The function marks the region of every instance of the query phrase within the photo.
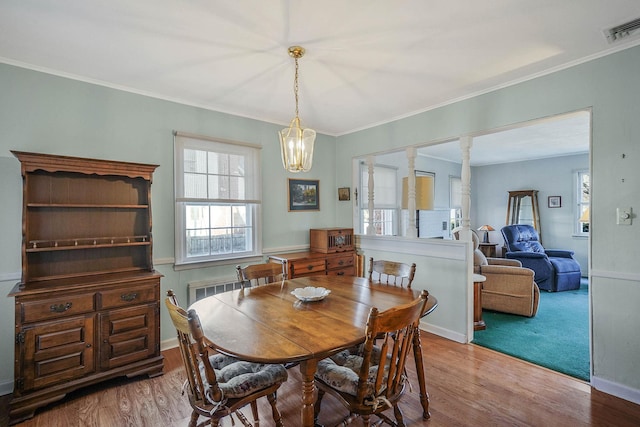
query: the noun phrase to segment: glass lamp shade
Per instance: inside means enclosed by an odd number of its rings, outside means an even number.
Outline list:
[[[314,144],[316,133],[313,129],[302,129],[300,125],[300,121],[297,116],[292,121],[289,127],[281,130],[279,133],[283,166],[287,171],[295,173],[309,171],[312,167]]]

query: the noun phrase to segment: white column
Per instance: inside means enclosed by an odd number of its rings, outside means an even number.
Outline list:
[[[460,143],[462,156],[461,179],[461,193],[462,219],[461,224],[464,229],[462,235],[466,236],[470,239],[470,234],[468,234],[470,229],[470,205],[471,183],[470,158],[470,152],[473,142],[471,136],[464,136],[460,138]]]
[[[368,201],[369,223],[366,233],[370,235],[375,235],[375,229],[373,225],[374,209],[374,170],[375,160],[374,156],[370,155],[366,157],[366,161],[368,168]]]
[[[408,163],[408,184],[407,182],[408,194],[407,206],[408,212],[408,218],[407,237],[416,238],[417,236],[416,221],[416,207],[415,172],[416,147],[407,147],[406,151]]]

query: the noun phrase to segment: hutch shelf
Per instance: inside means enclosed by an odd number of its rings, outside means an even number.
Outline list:
[[[15,298],[15,334],[14,391],[9,406],[10,424],[32,417],[37,408],[61,399],[70,391],[118,376],[161,375],[163,367],[159,329],[160,274],[153,269],[152,258],[151,184],[155,165],[120,162],[12,151],[20,162],[23,181],[22,260],[22,278],[8,296]]]

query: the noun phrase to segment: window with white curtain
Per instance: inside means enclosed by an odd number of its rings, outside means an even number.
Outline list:
[[[462,199],[461,178],[459,177],[450,176],[450,196],[450,219],[449,232],[455,228],[462,225]]]
[[[589,210],[590,198],[590,175],[588,170],[581,170],[576,172],[576,185],[577,189],[576,194],[576,205],[577,205],[575,221],[575,227],[577,235],[588,236],[590,227],[590,214]]]
[[[368,227],[372,224],[376,235],[393,235],[397,234],[398,205],[397,193],[398,189],[397,180],[397,168],[388,166],[378,165],[374,165],[374,205],[373,216],[371,219],[368,207],[368,192],[369,180],[368,167],[365,163],[361,163],[360,168],[360,183],[362,198],[360,213],[360,219],[362,226],[362,232],[367,233]]]
[[[176,264],[183,264],[246,257],[259,254],[261,250],[259,209],[261,204],[260,183],[260,146],[218,140],[176,132],[175,137],[175,152]]]

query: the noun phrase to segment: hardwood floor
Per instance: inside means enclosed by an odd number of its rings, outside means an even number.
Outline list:
[[[640,406],[591,389],[586,383],[479,346],[459,344],[434,335],[423,332],[424,359],[430,398],[431,420],[422,421],[416,378],[411,360],[409,374],[413,388],[403,398],[401,405],[407,425],[433,427],[448,426],[640,426]],[[18,425],[22,427],[153,426],[186,427],[191,412],[186,396],[181,396],[183,378],[181,361],[177,348],[165,352],[165,375],[154,378],[119,379],[72,393],[64,400],[38,411],[35,417]],[[278,406],[282,413],[285,425],[294,427],[299,425],[300,391],[300,374],[295,366],[289,370],[290,378],[278,393]],[[329,396],[323,400],[320,422],[329,425],[337,423],[345,414],[343,408]],[[273,426],[267,402],[260,402],[261,426]],[[7,406],[9,395],[0,398],[0,425],[7,426]],[[231,421],[225,420],[224,426],[231,426]]]

